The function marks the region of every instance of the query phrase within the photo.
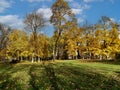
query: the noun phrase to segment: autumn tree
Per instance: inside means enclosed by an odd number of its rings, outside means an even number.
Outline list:
[[[40,50],[41,48],[40,52],[41,50],[43,55],[42,56],[43,59],[48,59],[46,58],[51,57],[50,48],[50,39],[45,35],[41,34],[40,36],[39,34],[39,42],[41,45],[41,46]]]
[[[33,12],[29,14],[27,14],[24,22],[25,22],[27,29],[28,30],[32,31],[33,37],[33,42],[32,40],[33,44],[33,53],[38,54],[38,44],[39,46],[38,41],[38,35],[41,31],[44,26],[45,26],[45,22],[44,15],[42,13],[38,13],[36,10],[35,12]]]
[[[55,37],[54,53],[54,55],[53,55],[55,60],[56,56],[58,56],[59,55],[58,50],[59,41],[62,34],[64,30],[63,25],[65,25],[66,22],[70,21],[73,16],[74,18],[74,14],[72,12],[71,8],[69,6],[68,2],[63,0],[56,0],[56,2],[52,5],[51,9],[52,13],[51,19],[50,17],[50,22],[54,25],[55,31],[54,33]]]
[[[28,44],[29,50],[28,48],[30,56],[32,56],[31,59],[32,57],[32,62],[35,62],[33,61],[38,60],[38,62],[42,59],[49,57],[50,57],[50,51],[49,53],[50,49],[49,44],[50,46],[49,42],[50,42],[48,37],[43,34],[39,34],[38,37],[37,43],[39,44],[37,48],[37,53],[33,53],[34,48],[33,47],[34,42],[33,44],[33,42],[34,38],[32,34],[31,33],[29,40],[29,46]],[[35,59],[35,57],[36,57],[36,58]]]
[[[63,57],[66,58],[72,57],[73,58],[77,56],[77,54],[76,53],[78,48],[77,47],[78,38],[80,34],[80,31],[78,27],[76,19],[75,21],[73,20],[74,21],[69,21],[66,23],[65,23],[64,27],[64,31],[62,35],[62,40],[60,40],[63,44]]]
[[[106,29],[110,28],[110,21],[111,21],[109,17],[105,16],[101,16],[100,20],[98,22],[95,26],[95,27],[100,29],[103,30],[108,30]]]
[[[8,43],[9,45],[9,38],[8,37],[11,31],[11,28],[3,24],[0,24],[0,57],[6,58],[6,54]]]
[[[9,44],[7,48],[7,51],[9,58],[16,58],[18,60],[22,60],[22,57],[26,55],[22,53],[24,53],[29,50],[27,49],[28,45],[28,38],[27,34],[23,31],[17,30],[13,30],[9,36]]]
[[[109,32],[109,41],[108,45],[109,43],[110,55],[113,57],[111,58],[115,58],[117,53],[120,53],[120,48],[119,50],[120,45],[120,42],[119,33],[120,35],[119,31],[119,27],[120,25],[118,23],[111,21],[111,27],[112,27],[110,31]]]

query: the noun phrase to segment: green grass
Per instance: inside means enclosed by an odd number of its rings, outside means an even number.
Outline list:
[[[0,90],[120,90],[120,66],[116,64],[112,63],[93,62],[91,62],[87,63],[73,60],[67,61],[67,60],[65,61],[56,61],[53,63],[45,63],[44,65],[40,63],[32,63],[28,62],[11,65],[9,64],[0,64]]]

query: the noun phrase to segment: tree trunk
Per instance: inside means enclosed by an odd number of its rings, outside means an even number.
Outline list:
[[[53,49],[53,61],[54,61],[56,56],[55,53],[55,49]]]
[[[23,61],[22,55],[21,57],[21,61]]]
[[[40,57],[38,57],[38,62],[40,62]]]
[[[32,64],[34,61],[34,57],[32,55]]]
[[[100,60],[102,60],[102,55],[99,55]]]

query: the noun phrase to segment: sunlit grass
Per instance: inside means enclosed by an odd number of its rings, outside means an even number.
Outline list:
[[[57,90],[55,89],[64,90],[119,90],[120,88],[120,66],[118,65],[105,63],[93,62],[88,63],[75,60],[69,60],[61,61],[56,60],[55,62],[49,62],[49,61],[42,63],[44,62],[36,63],[38,62],[33,63],[29,62],[24,62],[16,64],[10,65],[12,64],[0,64],[0,90]]]

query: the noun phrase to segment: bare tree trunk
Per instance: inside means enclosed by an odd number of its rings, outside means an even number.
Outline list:
[[[55,53],[55,48],[53,48],[53,61],[54,61],[56,56]]]
[[[40,57],[38,57],[38,62],[40,62]]]
[[[23,61],[22,55],[21,57],[21,61]]]
[[[84,61],[84,57],[83,55],[83,59]]]
[[[32,55],[32,64],[34,61],[34,57]]]
[[[101,61],[102,59],[102,55],[100,53],[99,57]]]
[[[19,57],[19,50],[18,53],[18,62],[20,60]]]

